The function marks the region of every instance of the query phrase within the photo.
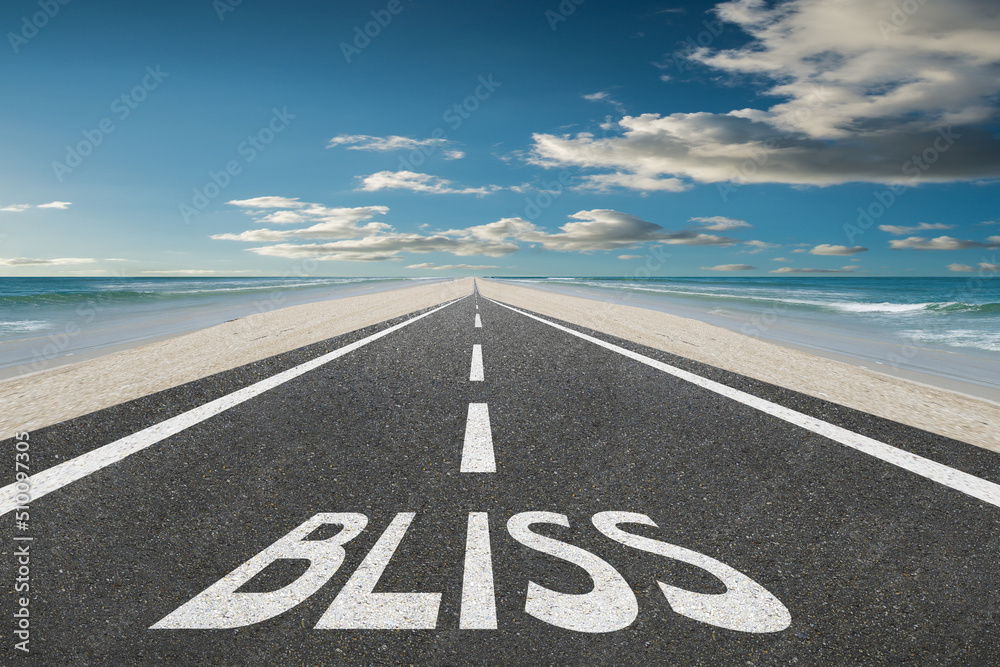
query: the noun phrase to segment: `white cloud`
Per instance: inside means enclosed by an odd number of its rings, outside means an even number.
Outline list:
[[[757,270],[757,268],[751,265],[745,264],[725,264],[709,267],[699,267],[703,270],[720,271],[738,271]]]
[[[971,272],[975,271],[975,268],[969,265],[957,263],[947,265],[948,271],[959,272]]]
[[[406,233],[391,233],[357,239],[352,239],[320,244],[280,244],[249,249],[250,251],[261,255],[291,258],[309,258],[319,260],[377,261],[401,259],[398,255],[402,252],[424,253],[435,252],[446,252],[460,256],[483,255],[494,257],[501,256],[517,251],[520,247],[513,243],[478,241],[450,237],[439,234],[428,236]]]
[[[770,271],[770,273],[787,274],[831,273],[848,273],[856,270],[857,266],[846,266],[839,269],[810,268],[784,267]]]
[[[699,223],[704,228],[714,231],[725,231],[740,228],[749,228],[753,226],[744,220],[720,216],[713,216],[709,217],[694,217],[689,220]]]
[[[744,241],[745,245],[752,247],[754,250],[742,251],[749,254],[755,254],[782,246],[779,244],[775,244],[759,240]]]
[[[388,230],[390,226],[384,223],[374,222],[361,223],[369,220],[376,215],[384,215],[389,209],[384,206],[373,206],[349,208],[333,208],[315,204],[302,203],[297,200],[286,200],[295,203],[295,210],[281,210],[265,213],[268,208],[278,208],[277,201],[268,202],[272,205],[263,209],[256,207],[248,213],[260,223],[295,224],[312,224],[307,227],[289,230],[255,229],[236,234],[219,234],[209,237],[216,240],[229,240],[255,242],[277,242],[296,238],[319,240],[351,238],[355,236],[372,234]],[[235,202],[228,203],[248,208],[244,202]],[[284,198],[257,198],[258,199],[279,200]]]
[[[35,205],[29,204],[14,204],[1,208],[0,211],[5,212],[22,212],[33,208],[38,209],[57,209],[64,210],[69,208],[72,204],[71,202],[59,201],[55,201],[47,203]]]
[[[642,255],[623,254],[618,256],[618,259],[627,260],[639,259],[642,258]]]
[[[868,251],[868,248],[860,246],[847,247],[842,245],[821,244],[816,246],[809,251],[809,254],[831,256],[846,256]]]
[[[1000,264],[984,262],[980,262],[978,265],[980,269],[987,271],[994,272],[1000,272]]]
[[[727,237],[702,233],[692,230],[669,231],[657,224],[646,221],[636,216],[609,209],[592,209],[578,212],[569,216],[575,220],[562,225],[559,233],[548,233],[537,229],[530,223],[516,218],[522,227],[512,236],[522,241],[541,244],[546,249],[561,251],[579,251],[584,252],[613,250],[636,246],[648,242],[676,245],[714,245],[727,246],[735,244],[738,240]]]
[[[859,181],[912,185],[916,180],[945,182],[1000,177],[1000,141],[989,128],[996,112],[995,99],[1000,92],[1000,6],[993,0],[961,0],[922,4],[898,31],[883,34],[878,21],[890,18],[891,4],[866,0],[794,0],[770,4],[759,0],[738,0],[717,6],[718,17],[740,27],[753,38],[743,47],[719,51],[699,47],[690,57],[716,71],[766,84],[761,93],[781,101],[765,109],[735,109],[726,113],[702,112],[624,116],[617,124],[620,135],[596,139],[592,134],[563,135],[535,134],[531,161],[547,166],[568,165],[612,172],[589,176],[591,185],[639,190],[680,190],[694,183],[740,182],[827,185]],[[928,149],[936,155],[933,167],[923,171],[910,160]]]
[[[282,230],[263,228],[211,235],[211,239],[274,244],[248,249],[256,254],[292,258],[310,258],[320,260],[377,261],[400,258],[399,253],[447,252],[459,256],[482,255],[496,257],[515,252],[525,244],[533,244],[548,250],[571,252],[609,251],[637,247],[643,244],[730,246],[741,242],[737,239],[693,230],[672,231],[633,215],[609,209],[583,210],[569,216],[571,220],[561,226],[557,232],[550,232],[520,217],[505,218],[485,224],[436,232],[400,233],[386,223],[368,221],[374,216],[389,212],[387,207],[332,208],[295,199],[269,198],[270,209],[244,205],[246,201],[259,202],[259,198],[233,203],[248,209],[248,214],[257,222],[314,222],[308,226]],[[278,204],[295,208],[277,211],[285,217],[276,220],[274,209]],[[293,240],[333,241],[325,243],[297,244]]]
[[[448,143],[447,139],[441,138],[416,139],[395,135],[380,137],[368,135],[341,135],[331,139],[327,147],[343,145],[350,150],[360,150],[384,152],[398,150],[411,150],[427,146],[440,146]]]
[[[938,223],[928,223],[922,222],[915,226],[879,225],[879,229],[886,232],[897,235],[902,235],[920,231],[931,230],[937,230],[952,229],[954,225]]]
[[[370,192],[391,189],[402,189],[411,191],[438,194],[469,194],[484,195],[502,189],[498,186],[491,185],[474,188],[453,188],[451,181],[427,174],[403,170],[401,171],[381,171],[361,178],[360,190]]]
[[[771,262],[772,261],[779,262],[787,262],[792,261],[787,258],[783,257],[778,257],[776,258],[772,258]]]
[[[92,258],[67,258],[45,259],[22,257],[16,258],[0,259],[0,265],[11,266],[35,266],[58,265],[65,265],[94,263],[96,260]]]
[[[607,91],[600,91],[595,93],[582,95],[583,99],[590,101],[596,101],[605,102],[613,106],[617,113],[622,115],[626,112],[623,104],[614,98]]]
[[[901,249],[924,250],[930,251],[937,250],[989,249],[995,249],[1000,248],[1000,236],[990,236],[985,243],[976,241],[959,239],[947,236],[942,236],[931,239],[913,236],[905,239],[890,240],[890,247],[894,249]]]
[[[292,209],[306,206],[305,203],[300,202],[298,198],[290,198],[274,196],[264,196],[243,200],[231,200],[226,203],[243,208],[264,209],[276,208],[277,209]]]
[[[442,233],[480,240],[495,240],[508,239],[538,244],[549,250],[589,252],[613,250],[635,246],[647,242],[698,245],[732,245],[737,240],[685,230],[677,232],[666,231],[659,225],[643,220],[637,216],[608,209],[595,209],[576,212],[568,217],[575,219],[561,226],[560,232],[550,233],[521,218],[505,218],[495,222],[460,230],[450,230]]]
[[[410,265],[404,268],[413,269],[448,270],[474,270],[497,269],[506,268],[501,266],[491,265],[452,264],[450,265],[437,265],[433,263],[421,263]]]
[[[690,188],[682,180],[675,178],[661,178],[654,176],[647,176],[631,173],[615,173],[611,174],[586,175],[582,179],[582,183],[573,188],[577,190],[589,190],[604,193],[609,192],[618,187],[646,192],[654,191],[680,192]]]
[[[174,270],[149,270],[141,271],[140,273],[152,275],[226,275],[254,273],[258,272],[253,270],[220,270],[198,269],[176,269]]]

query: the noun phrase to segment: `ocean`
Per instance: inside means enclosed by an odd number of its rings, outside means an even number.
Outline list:
[[[0,378],[44,370],[62,364],[188,332],[252,314],[295,305],[398,288],[417,281],[427,282],[435,279],[378,278],[215,278],[211,277],[179,278],[157,277],[125,278],[86,277],[74,278],[0,278]]]
[[[496,278],[562,293],[650,308],[707,322],[749,335],[890,372],[927,374],[1000,392],[1000,273],[941,278],[777,277],[648,278],[556,277]],[[375,278],[86,278],[0,278],[0,378],[21,374],[190,331],[254,313],[304,303],[387,290],[430,279]]]
[[[908,371],[989,388],[988,398],[1000,389],[1000,274],[991,272],[960,277],[832,277],[590,278],[525,278],[503,279],[513,284],[523,283],[550,291],[661,310],[834,358],[850,360],[883,371],[905,376]]]

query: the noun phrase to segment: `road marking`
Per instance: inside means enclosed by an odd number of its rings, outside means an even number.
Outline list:
[[[467,473],[495,473],[496,469],[488,407],[487,403],[470,403],[468,411],[460,472]]]
[[[316,625],[316,629],[435,629],[442,595],[438,593],[379,593],[373,592],[414,517],[415,513],[398,513],[391,523],[353,574]]]
[[[481,328],[482,326],[480,315],[477,313],[475,316],[475,322],[474,327],[477,328]]]
[[[1000,507],[1000,485],[988,481],[821,420],[702,377],[640,354],[563,326],[499,302],[491,301],[513,311],[595,344],[751,407],[893,465],[993,505]]]
[[[482,346],[479,344],[475,344],[473,348],[470,373],[470,381],[484,381],[484,373],[482,355]]]
[[[322,590],[345,563],[348,545],[369,526],[367,515],[357,513],[318,513],[150,627],[155,630],[233,629],[260,623],[292,610]],[[510,517],[506,524],[510,537],[525,547],[580,567],[594,584],[588,593],[562,593],[528,580],[523,612],[546,623],[577,632],[610,632],[626,628],[636,620],[640,603],[633,591],[652,589],[647,580],[625,578],[611,563],[582,547],[567,542],[551,525],[570,528],[568,516],[552,512],[526,511]],[[590,520],[599,533],[621,546],[685,563],[715,577],[726,590],[722,594],[693,591],[656,581],[670,610],[693,620],[713,626],[750,633],[780,632],[790,626],[791,617],[787,608],[764,587],[737,570],[709,556],[670,543],[628,532],[620,526],[634,524],[657,528],[648,515],[618,511],[605,511],[594,514]],[[414,519],[414,512],[398,512],[314,627],[318,630],[343,629],[366,630],[437,629],[442,593],[375,592],[385,572]],[[468,513],[459,625],[461,629],[498,629],[488,515],[484,512]],[[306,561],[307,569],[280,589],[263,592],[242,592],[245,585],[279,559]],[[322,526],[341,525],[339,533],[323,540],[308,539]],[[524,593],[525,587],[506,577],[508,601]],[[396,573],[420,565],[411,561],[394,565]],[[535,524],[550,524],[543,535],[532,528]]]
[[[586,571],[593,583],[590,592],[579,594],[562,593],[548,588],[529,580],[525,608],[526,613],[538,619],[561,628],[578,632],[595,633],[611,632],[628,627],[636,619],[639,609],[637,599],[628,583],[620,573],[606,561],[582,548],[541,534],[531,529],[537,523],[554,524],[567,528],[571,525],[565,515],[549,512],[524,512],[510,518],[506,525],[512,538],[529,548],[574,564]]]
[[[460,617],[459,629],[497,629],[497,619],[488,517],[486,512],[469,513]]]
[[[30,500],[34,501],[69,484],[106,467],[203,421],[385,336],[468,297],[462,297],[309,361],[207,403],[36,474],[26,480],[0,488],[0,516],[12,511],[18,506],[26,503],[18,502],[18,485],[28,483],[30,490]]]

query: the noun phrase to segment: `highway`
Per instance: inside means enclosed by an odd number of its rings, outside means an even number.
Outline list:
[[[5,441],[0,503],[4,569],[4,653],[10,661],[43,664],[752,664],[1000,664],[997,600],[1000,595],[1000,461],[994,453],[493,301],[474,293],[461,299]],[[29,655],[15,646],[27,636]]]

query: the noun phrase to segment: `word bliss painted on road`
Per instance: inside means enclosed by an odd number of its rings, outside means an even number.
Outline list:
[[[367,527],[368,517],[359,513],[318,513],[151,627],[155,629],[233,629],[262,622],[287,611],[309,598],[331,579],[345,560],[345,547]],[[763,586],[726,564],[695,551],[625,531],[620,526],[626,523],[657,527],[647,515],[606,510],[592,516],[593,526],[604,536],[624,546],[688,564],[704,570],[724,584],[725,593],[711,594],[694,592],[657,582],[671,610],[688,618],[722,628],[751,633],[772,633],[786,629],[792,621],[788,609]],[[593,583],[591,592],[580,594],[561,593],[529,580],[524,610],[528,615],[559,628],[586,633],[614,632],[630,626],[638,616],[638,602],[629,583],[606,561],[584,549],[532,530],[539,523],[570,527],[567,516],[551,512],[532,511],[516,514],[507,521],[507,531],[520,545],[583,568]],[[318,622],[315,629],[436,629],[442,593],[413,593],[373,592],[416,514],[398,512]],[[488,513],[469,513],[459,626],[463,629],[497,629],[497,619]],[[281,589],[267,592],[243,592],[239,590],[270,565],[283,559],[309,562],[307,570]],[[338,533],[324,539],[309,539],[330,525],[342,527]]]

